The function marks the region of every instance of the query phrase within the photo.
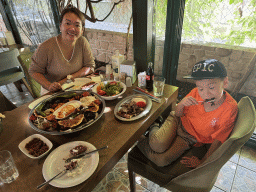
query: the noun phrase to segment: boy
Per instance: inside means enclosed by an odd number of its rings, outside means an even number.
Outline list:
[[[173,162],[187,150],[194,146],[200,146],[207,143],[212,144],[206,154],[201,160],[194,156],[190,157],[183,157],[181,163],[188,167],[195,168],[206,160],[228,137],[234,126],[238,110],[236,101],[224,90],[228,85],[227,71],[222,63],[214,59],[206,59],[195,64],[192,70],[192,75],[183,77],[184,79],[194,79],[197,87],[192,90],[185,98],[180,101],[176,108],[175,113],[172,111],[160,129],[158,124],[153,124],[150,128],[149,137],[139,141],[138,146],[142,153],[158,166],[165,166]]]

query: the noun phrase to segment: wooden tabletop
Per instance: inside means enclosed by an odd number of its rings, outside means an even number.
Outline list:
[[[164,95],[161,103],[152,102],[152,108],[148,115],[135,121],[125,122],[116,119],[113,112],[116,105],[122,98],[111,101],[106,101],[106,105],[105,112],[101,118],[94,124],[81,131],[65,135],[54,135],[42,134],[46,137],[53,143],[53,147],[49,154],[59,146],[68,142],[77,141],[86,141],[98,148],[108,145],[108,149],[99,152],[99,163],[95,172],[84,182],[74,187],[61,189],[48,185],[41,189],[41,191],[84,191],[82,192],[92,191],[97,185],[133,145],[147,129],[166,108],[176,102],[178,94],[178,88],[174,86],[166,85],[165,84]],[[47,155],[39,160],[35,160],[28,157],[21,152],[18,147],[19,143],[29,136],[35,134],[40,134],[40,133],[31,128],[28,122],[28,115],[30,111],[28,107],[29,103],[21,106],[14,110],[5,113],[6,118],[3,121],[3,130],[0,134],[0,150],[9,150],[12,154],[16,165],[19,172],[19,176],[16,180],[9,184],[0,185],[0,191],[36,191],[36,187],[45,181],[42,174],[42,167]],[[127,89],[123,96],[123,98],[132,94],[135,94],[132,89],[136,87],[127,88]]]

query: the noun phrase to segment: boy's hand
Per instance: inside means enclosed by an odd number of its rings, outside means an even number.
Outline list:
[[[186,167],[195,168],[202,163],[201,160],[200,161],[197,157],[193,156],[191,157],[182,157],[182,160],[179,162],[185,165]]]
[[[184,106],[188,106],[197,105],[198,103],[196,99],[191,96],[189,96],[184,98],[180,101],[180,105],[181,104]]]

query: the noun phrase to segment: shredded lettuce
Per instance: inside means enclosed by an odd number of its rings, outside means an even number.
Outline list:
[[[122,92],[123,89],[121,85],[120,86],[120,82],[116,82],[118,83],[116,85],[112,85],[108,82],[102,89],[104,91],[105,91],[107,96],[111,96],[116,95]]]

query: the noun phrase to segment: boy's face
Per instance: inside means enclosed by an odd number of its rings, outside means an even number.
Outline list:
[[[221,78],[210,79],[196,80],[196,85],[198,89],[199,95],[200,95],[202,99],[207,100],[205,99],[210,99],[215,98],[215,101],[218,101],[222,96],[224,88],[227,88],[228,84],[228,79],[227,77],[223,80],[219,79]]]

